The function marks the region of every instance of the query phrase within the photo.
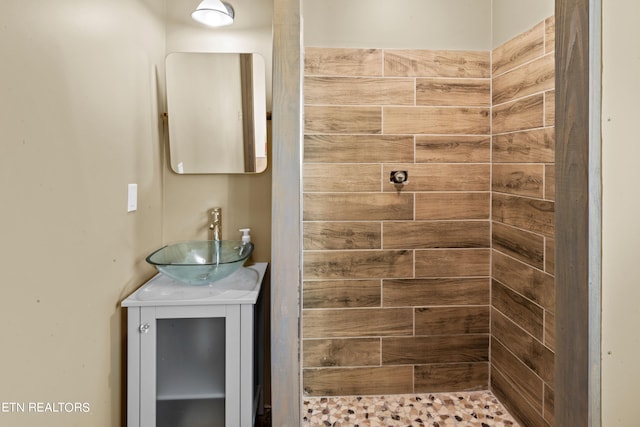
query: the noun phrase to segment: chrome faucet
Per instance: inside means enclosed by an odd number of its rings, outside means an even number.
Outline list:
[[[221,215],[221,208],[217,207],[219,208],[214,208],[209,210],[209,216],[210,220],[209,227],[209,240],[219,241],[222,240],[221,233],[222,227],[221,229],[222,224]]]

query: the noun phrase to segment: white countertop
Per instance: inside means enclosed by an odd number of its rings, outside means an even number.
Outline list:
[[[120,303],[124,307],[147,306],[209,305],[214,304],[255,304],[257,300],[268,263],[256,263],[246,267],[242,267],[229,276],[207,285],[198,286],[182,284],[160,273],[155,276]]]

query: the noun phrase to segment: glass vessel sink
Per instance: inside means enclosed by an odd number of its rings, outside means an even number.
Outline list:
[[[173,244],[163,247],[154,252],[147,257],[146,261],[155,266],[162,273],[179,282],[191,285],[206,285],[228,276],[242,266],[253,250],[253,244],[239,241],[226,240],[218,241],[208,240],[206,241],[190,241]]]

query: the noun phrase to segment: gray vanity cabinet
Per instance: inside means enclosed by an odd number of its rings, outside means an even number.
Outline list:
[[[127,427],[252,427],[261,389],[254,371],[254,310],[266,268],[266,263],[258,263],[209,286],[195,286],[181,285],[162,275],[157,275],[121,303],[127,308],[128,322]]]

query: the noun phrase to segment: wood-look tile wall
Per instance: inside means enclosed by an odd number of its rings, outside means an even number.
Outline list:
[[[555,282],[554,275],[554,92],[554,21],[551,17],[492,51],[492,228],[491,367],[490,373],[492,390],[511,413],[527,426],[550,426],[554,425],[553,402]]]
[[[303,211],[303,388],[308,395],[383,394],[470,390],[490,387],[525,426],[553,426],[554,272],[554,19],[550,18],[491,52],[308,48],[305,53],[305,106]],[[391,170],[408,170],[410,183],[398,189],[388,181]]]
[[[491,213],[491,73],[489,52],[308,48],[305,53],[303,211],[303,391],[310,395],[385,394],[486,389],[489,384]],[[408,170],[409,183],[399,189],[388,181],[392,170]]]

